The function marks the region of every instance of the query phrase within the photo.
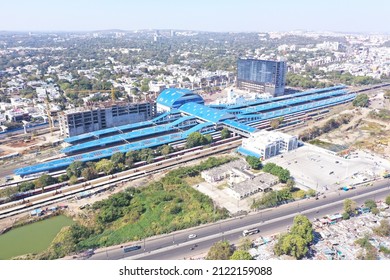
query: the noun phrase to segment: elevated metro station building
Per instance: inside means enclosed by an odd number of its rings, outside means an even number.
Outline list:
[[[157,112],[165,112],[180,108],[184,104],[191,102],[199,104],[204,104],[204,100],[201,96],[197,94],[192,92],[191,90],[185,89],[170,88],[162,91],[159,95],[157,99]]]
[[[264,160],[279,154],[285,153],[298,148],[298,140],[297,136],[292,136],[285,133],[279,132],[262,130],[254,133],[249,137],[242,140],[242,146],[237,150],[244,155],[255,156]]]
[[[275,118],[291,116],[301,116],[311,111],[322,110],[328,107],[352,101],[356,97],[356,93],[349,93],[344,85],[320,89],[315,89],[283,96],[253,100],[236,104],[205,105],[201,96],[189,90],[172,88],[164,90],[157,98],[155,105],[159,112],[155,117],[148,120],[123,125],[117,124],[112,127],[86,133],[64,139],[64,142],[68,144],[62,151],[66,156],[62,158],[16,169],[14,174],[22,176],[43,172],[49,172],[67,168],[73,161],[81,161],[85,162],[98,160],[111,157],[115,153],[120,153],[147,148],[154,148],[166,144],[174,145],[178,143],[183,143],[191,133],[196,132],[204,134],[210,134],[214,137],[218,137],[219,131],[225,127],[236,135],[256,141],[256,133],[264,124]],[[265,154],[273,154],[277,151],[289,150],[295,146],[295,140],[282,140],[274,147],[266,148]]]

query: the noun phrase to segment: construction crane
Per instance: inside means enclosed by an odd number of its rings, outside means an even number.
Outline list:
[[[51,108],[49,95],[47,91],[46,92],[46,97],[45,101],[46,107],[46,111],[48,119],[50,131],[51,136],[53,136],[53,121],[51,115]]]
[[[116,101],[116,97],[114,87],[112,87],[111,90],[111,97],[112,101]]]

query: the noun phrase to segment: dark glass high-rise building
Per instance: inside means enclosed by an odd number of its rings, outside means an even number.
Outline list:
[[[285,61],[272,61],[268,60],[246,59],[239,59],[237,63],[237,87],[244,90],[249,90],[249,91],[262,93],[266,92],[271,94],[274,96],[280,96],[284,94],[285,83],[287,66]]]

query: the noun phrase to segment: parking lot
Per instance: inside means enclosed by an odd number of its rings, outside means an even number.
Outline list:
[[[311,188],[319,192],[332,191],[336,190],[341,187],[347,185],[351,185],[364,182],[368,182],[376,177],[382,176],[385,171],[390,169],[390,163],[389,161],[361,151],[353,154],[347,159],[341,157],[332,152],[312,145],[306,145],[291,152],[268,159],[263,163],[272,162],[289,170],[296,182],[298,187],[307,188]]]

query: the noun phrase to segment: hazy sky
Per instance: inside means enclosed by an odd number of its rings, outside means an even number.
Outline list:
[[[0,4],[0,30],[17,31],[84,31],[110,29],[134,30],[139,29],[178,29],[212,31],[282,31],[297,30],[365,32],[388,33],[390,28],[390,1],[386,0],[253,0],[2,0]]]

